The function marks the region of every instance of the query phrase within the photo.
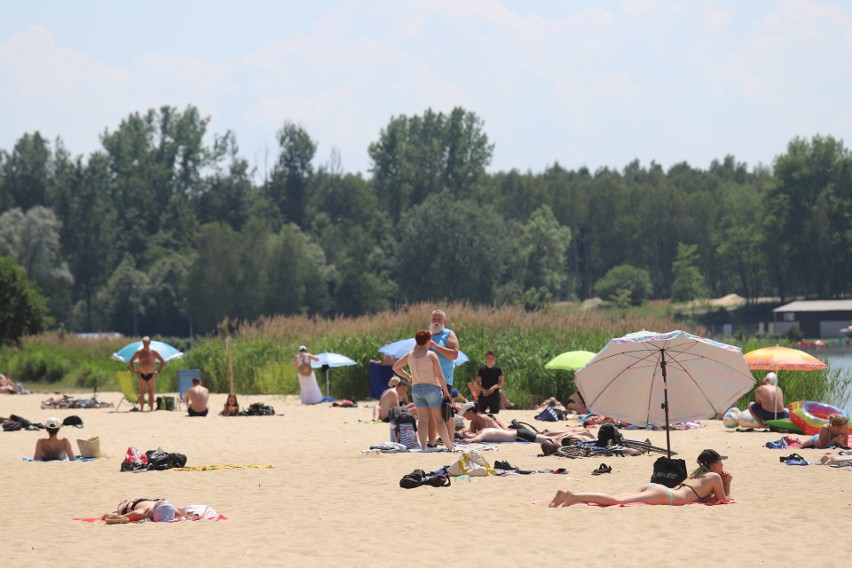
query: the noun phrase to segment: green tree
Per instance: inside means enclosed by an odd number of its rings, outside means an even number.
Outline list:
[[[186,294],[189,315],[192,319],[197,333],[206,333],[213,330],[225,317],[237,315],[240,295],[242,294],[241,281],[243,276],[240,255],[243,244],[242,236],[232,230],[229,226],[219,223],[213,223],[202,226],[199,233],[197,253],[188,271]]]
[[[11,153],[5,156],[2,165],[3,191],[0,195],[0,211],[17,207],[25,211],[37,206],[49,206],[49,191],[53,158],[48,141],[42,137],[38,131],[32,134],[25,134],[19,139]]]
[[[603,298],[609,299],[624,298],[624,291],[629,292],[630,302],[634,305],[640,305],[651,295],[652,287],[648,271],[628,264],[622,264],[609,270],[604,277],[597,281],[594,288],[597,295]]]
[[[40,295],[35,286],[22,268],[16,264],[12,258],[6,257],[0,257],[0,319],[0,344],[16,344],[24,336],[41,332],[44,326],[44,319],[46,311],[46,299]]]
[[[313,169],[312,162],[316,152],[316,144],[303,128],[286,121],[277,135],[280,148],[280,153],[272,173],[267,189],[270,203],[274,205],[284,221],[294,223],[301,228],[306,228],[305,210]]]
[[[680,302],[691,302],[696,299],[706,297],[706,289],[704,283],[704,279],[696,265],[699,257],[697,245],[679,243],[677,257],[672,266],[674,278],[672,285],[672,300]]]
[[[137,270],[134,258],[127,253],[122,261],[110,276],[106,285],[97,292],[93,312],[96,329],[103,330],[114,330],[127,335],[139,336],[140,321],[145,315],[145,294],[149,287],[149,278],[144,272]]]
[[[471,192],[483,176],[492,156],[493,147],[484,131],[484,122],[473,113],[457,107],[448,116],[428,110],[421,116],[401,116],[392,118],[388,126],[380,132],[379,140],[369,146],[368,152],[372,161],[373,181],[379,201],[394,220],[398,220],[405,210],[422,202],[428,197],[445,190],[458,197],[471,197]]]
[[[504,225],[490,208],[469,200],[457,200],[445,192],[431,197],[405,214],[401,220],[396,236],[395,257],[397,261],[396,277],[404,300],[411,302],[434,300],[465,300],[477,303],[490,303],[494,297],[495,285],[499,280],[504,265],[503,250],[506,234]]]

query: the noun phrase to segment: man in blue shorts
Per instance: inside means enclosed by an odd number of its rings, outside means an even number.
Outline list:
[[[766,421],[776,419],[785,419],[789,416],[787,411],[784,406],[783,392],[777,385],[777,375],[773,372],[769,372],[763,380],[761,385],[754,390],[755,401],[749,403],[749,409],[757,424],[761,428],[766,428]]]
[[[459,356],[459,343],[455,333],[445,327],[447,319],[444,311],[436,310],[431,313],[429,329],[432,335],[430,349],[438,355],[439,362],[446,381],[448,390],[454,400],[458,395],[458,391],[453,385],[454,362]],[[430,447],[435,447],[437,439],[437,425],[430,421],[428,443]],[[455,420],[451,411],[448,416],[443,416],[447,421],[447,432],[455,432]]]

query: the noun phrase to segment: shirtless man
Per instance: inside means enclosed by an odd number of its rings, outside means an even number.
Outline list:
[[[209,390],[205,387],[201,385],[202,381],[200,377],[193,377],[192,382],[193,386],[188,389],[184,395],[185,400],[187,404],[188,412],[189,416],[207,416],[209,410],[207,405],[209,397]]]
[[[408,387],[407,383],[401,381],[399,377],[393,376],[388,383],[389,388],[384,391],[379,400],[379,404],[374,408],[373,419],[385,422],[389,422],[389,412],[391,408],[403,405],[407,408],[412,415],[416,417],[416,409],[414,403],[408,403],[407,395]]]
[[[58,438],[58,432],[62,424],[56,417],[49,417],[45,424],[45,428],[50,438],[44,439],[39,439],[37,442],[34,455],[34,460],[51,461],[62,461],[67,458],[70,461],[75,461],[76,457],[70,442],[67,438]]]
[[[459,436],[463,439],[473,438],[476,434],[483,430],[491,428],[496,429],[506,429],[502,423],[491,417],[478,411],[478,403],[470,401],[462,406],[459,415],[470,421],[468,428],[459,432]]]
[[[757,425],[761,428],[766,428],[765,421],[775,419],[785,419],[789,416],[787,411],[784,406],[783,392],[777,385],[777,375],[770,371],[763,380],[761,385],[754,390],[755,401],[751,402],[748,407]]]
[[[146,391],[149,395],[149,407],[152,412],[154,409],[154,395],[157,375],[164,370],[166,363],[160,354],[150,348],[150,337],[146,336],[142,338],[143,345],[134,355],[129,362],[131,372],[138,377],[140,392],[140,407],[143,411]],[[159,366],[156,365],[159,360]]]

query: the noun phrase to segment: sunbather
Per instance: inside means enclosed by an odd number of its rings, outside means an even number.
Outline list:
[[[394,376],[389,380],[388,387],[380,396],[379,403],[374,409],[373,414],[373,420],[389,421],[389,412],[391,408],[398,406],[405,406],[412,415],[416,416],[416,409],[414,403],[408,403],[407,396],[408,384],[404,382],[398,377]]]
[[[834,445],[845,449],[849,449],[848,440],[848,421],[846,417],[840,414],[833,414],[829,416],[828,424],[823,425],[820,429],[819,433],[802,442],[802,448],[813,448],[824,449]]]
[[[58,438],[58,433],[62,424],[56,417],[49,417],[45,424],[45,427],[49,437],[45,439],[39,439],[36,444],[34,456],[34,460],[51,461],[61,461],[67,459],[71,461],[77,460],[70,442],[67,438]]]
[[[691,474],[689,483],[685,482],[673,488],[651,482],[635,493],[611,496],[606,494],[586,493],[573,493],[567,490],[559,490],[549,505],[553,507],[563,507],[578,503],[592,503],[602,505],[615,505],[631,503],[643,503],[653,505],[682,505],[695,502],[706,503],[726,503],[730,501],[731,474],[723,469],[723,460],[727,458],[714,450],[706,449],[698,457],[699,467]]]
[[[506,429],[504,425],[495,417],[479,412],[478,403],[472,401],[462,405],[459,415],[470,421],[469,427],[459,432],[460,438],[465,439],[471,438],[481,431],[489,428]]]
[[[107,513],[102,515],[101,519],[113,523],[132,522],[149,519],[155,522],[171,522],[177,520],[186,516],[186,511],[182,508],[177,508],[168,501],[164,499],[146,499],[142,498],[133,500],[124,500],[120,502],[114,513]]]

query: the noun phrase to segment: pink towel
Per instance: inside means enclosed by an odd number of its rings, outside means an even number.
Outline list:
[[[103,520],[99,517],[92,518],[74,518],[71,520],[75,520],[90,523],[94,523]],[[212,520],[217,520],[215,521],[224,520],[228,520],[228,518],[221,514],[215,519],[209,519]],[[193,519],[189,519],[184,518],[174,522],[186,521],[199,520],[203,520],[203,518]]]

